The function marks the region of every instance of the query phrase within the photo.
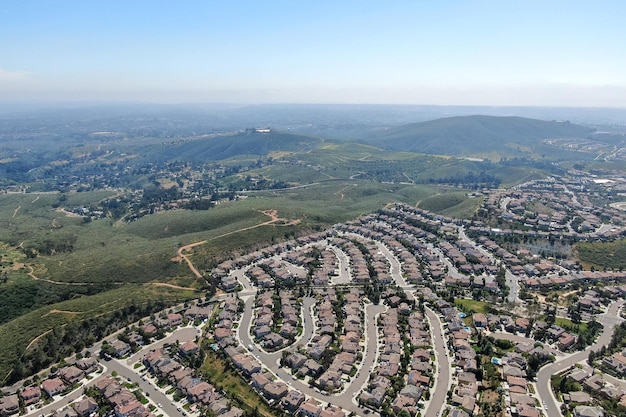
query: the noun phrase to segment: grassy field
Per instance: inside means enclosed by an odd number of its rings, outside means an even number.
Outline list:
[[[577,334],[586,332],[588,326],[587,323],[574,324],[571,320],[564,318],[560,317],[556,317],[555,322],[556,325],[561,327],[571,332]]]
[[[455,306],[459,307],[466,312],[481,313],[485,314],[489,313],[489,303],[481,301],[465,299],[455,299]]]
[[[442,213],[446,211],[454,211],[456,207],[460,211],[466,210],[466,205],[473,207],[475,203],[480,203],[482,199],[470,199],[467,195],[468,191],[462,191],[453,190],[441,193],[430,196],[419,202],[419,207],[429,211],[432,211],[438,213]]]

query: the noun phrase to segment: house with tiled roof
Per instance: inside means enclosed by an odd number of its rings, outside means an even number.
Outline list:
[[[34,386],[24,388],[20,395],[21,395],[23,401],[26,406],[33,404],[37,402],[41,399],[41,388]]]
[[[180,346],[180,352],[184,355],[189,355],[195,353],[199,351],[199,347],[194,341],[190,340],[188,341],[187,341],[181,345]]]
[[[67,384],[72,385],[76,383],[83,378],[84,374],[82,370],[75,366],[71,366],[60,369],[58,372],[58,374]]]
[[[17,394],[8,395],[0,398],[0,415],[4,416],[8,416],[19,412],[19,399]]]
[[[320,403],[316,399],[311,398],[301,403],[298,409],[298,414],[305,417],[319,417],[322,410]]]
[[[54,378],[50,378],[45,380],[41,383],[40,388],[44,391],[51,397],[62,392],[66,389],[65,383],[60,378],[56,377]]]
[[[125,403],[117,405],[114,409],[116,417],[129,417],[141,411],[145,407],[136,399]]]
[[[576,342],[576,337],[573,335],[566,332],[559,337],[557,344],[560,350],[567,350],[571,348]]]
[[[327,408],[324,409],[320,412],[319,417],[345,417],[345,413],[341,408],[332,405]]]
[[[81,400],[73,404],[72,406],[76,412],[80,417],[86,417],[96,412],[99,408],[97,403],[90,397],[86,397]]]

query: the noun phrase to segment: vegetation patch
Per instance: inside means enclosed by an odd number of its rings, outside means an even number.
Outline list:
[[[419,208],[437,213],[441,213],[446,210],[449,210],[465,202],[468,198],[465,192],[446,192],[434,195],[419,202]]]
[[[608,242],[581,242],[577,243],[576,248],[580,262],[588,269],[604,269],[623,270],[626,266],[626,240],[622,239]]]
[[[248,413],[253,413],[256,409],[259,415],[271,417],[273,414],[265,402],[232,368],[228,362],[211,350],[207,350],[205,361],[200,370],[202,374],[208,381],[219,389],[223,389],[234,404]]]
[[[143,311],[157,311],[163,308],[198,296],[193,292],[164,287],[137,285],[126,285],[120,288],[90,296],[85,296],[39,308],[5,323],[0,326],[0,381],[13,381],[29,375],[78,351],[128,324],[129,320],[140,319],[133,314]]]

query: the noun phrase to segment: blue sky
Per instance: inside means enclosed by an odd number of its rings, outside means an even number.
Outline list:
[[[0,100],[119,101],[173,102],[302,103],[388,103],[626,107],[626,2],[620,1],[409,1],[237,1],[139,1],[3,0],[0,16]]]

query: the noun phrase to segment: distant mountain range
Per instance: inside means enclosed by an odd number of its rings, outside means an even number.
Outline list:
[[[465,157],[488,158],[492,160],[515,157],[533,159],[556,160],[568,159],[574,160],[591,158],[595,155],[565,150],[544,143],[544,139],[569,138],[588,139],[594,134],[594,129],[564,121],[548,121],[518,117],[505,117],[476,115],[445,118],[387,128],[349,138],[350,141],[373,146],[384,150]],[[241,156],[258,157],[287,152],[294,153],[315,149],[325,142],[343,142],[336,138],[330,141],[300,133],[271,130],[267,132],[256,129],[248,129],[238,133],[213,135],[185,140],[181,142],[165,143],[159,147],[154,147],[143,156],[156,160],[218,161]]]
[[[471,116],[460,116],[404,125],[378,132],[362,139],[365,143],[388,150],[459,156],[478,156],[496,153],[507,156],[531,156],[541,154],[554,153],[558,150],[545,145],[542,141],[549,138],[587,138],[595,131],[591,128],[566,122],[556,121],[547,121],[517,117]]]

